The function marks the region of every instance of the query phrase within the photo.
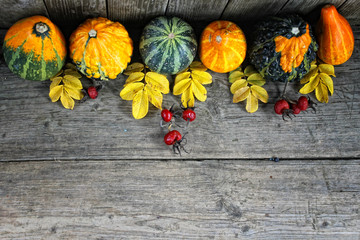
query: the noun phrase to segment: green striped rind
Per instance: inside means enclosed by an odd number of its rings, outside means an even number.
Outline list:
[[[144,63],[153,71],[163,74],[175,74],[187,68],[195,58],[197,47],[196,37],[193,29],[189,24],[177,17],[168,17],[162,16],[154,19],[145,27],[141,36],[139,49]],[[174,34],[174,38],[169,38],[169,34]]]
[[[56,50],[54,48],[57,58],[53,61],[45,61],[42,56],[39,57],[34,55],[34,52],[26,53],[24,52],[22,46],[26,41],[25,39],[22,45],[15,49],[5,44],[8,42],[4,42],[3,47],[3,52],[6,63],[11,71],[19,76],[24,79],[30,80],[41,81],[48,79],[52,77],[59,72],[65,63],[65,58],[61,59]],[[46,51],[50,51],[47,48]],[[41,50],[44,51],[44,49]]]

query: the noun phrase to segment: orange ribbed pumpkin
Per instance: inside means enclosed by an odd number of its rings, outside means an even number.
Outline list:
[[[319,45],[319,49],[317,53],[318,57],[323,61],[328,64],[337,65],[341,64],[345,62],[351,57],[354,47],[354,38],[352,30],[350,25],[344,17],[338,13],[337,9],[332,5],[327,5],[322,8],[321,12],[321,16],[317,24],[316,33],[317,40]]]
[[[132,41],[124,26],[118,22],[114,22],[102,17],[97,18],[88,19],[77,28],[70,36],[70,56],[80,71],[89,78],[99,79],[103,80],[114,79],[126,68],[128,63],[130,62],[133,49]]]
[[[219,20],[211,23],[203,30],[200,41],[199,52],[200,59],[205,66],[209,69],[215,72],[224,73],[231,71],[239,67],[244,60],[246,55],[246,48],[247,50],[246,40],[245,36],[243,32],[235,23],[229,21]]]

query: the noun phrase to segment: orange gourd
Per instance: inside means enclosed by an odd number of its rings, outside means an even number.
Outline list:
[[[115,79],[127,66],[130,61],[133,50],[133,45],[128,33],[124,26],[118,22],[112,22],[112,21],[102,17],[97,17],[99,18],[88,19],[77,28],[70,36],[70,56],[80,72],[89,78],[99,79],[102,80]]]
[[[245,36],[243,32],[235,23],[229,21],[220,20],[210,23],[203,31],[200,40],[199,53],[200,59],[205,66],[209,69],[215,72],[224,73],[234,70],[241,65],[245,58],[246,54],[247,45]]]
[[[354,47],[354,38],[352,30],[350,25],[344,17],[338,13],[337,9],[332,5],[327,5],[322,8],[321,12],[321,16],[317,24],[316,33],[317,40],[319,45],[319,49],[317,54],[320,59],[326,63],[333,65],[337,65],[341,64],[345,62],[351,57]]]

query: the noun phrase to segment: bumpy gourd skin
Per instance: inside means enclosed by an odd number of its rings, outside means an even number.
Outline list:
[[[301,18],[297,15],[289,15],[282,17],[270,17],[260,22],[255,26],[255,30],[253,36],[252,45],[249,52],[251,65],[252,63],[264,78],[268,80],[285,82],[286,81],[298,81],[304,77],[309,72],[311,63],[316,57],[316,53],[318,46],[314,39],[310,26]],[[279,42],[279,36],[286,37],[288,46],[281,51],[276,51],[280,49],[276,42]]]
[[[70,56],[80,71],[89,78],[91,78],[103,80],[114,79],[126,69],[127,65],[131,60],[133,49],[132,41],[123,25],[117,22],[113,22],[105,18],[100,17],[98,18],[88,19],[75,30],[70,37]]]

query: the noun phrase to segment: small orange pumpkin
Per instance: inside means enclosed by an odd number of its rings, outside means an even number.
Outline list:
[[[245,36],[243,32],[235,23],[229,21],[219,20],[211,23],[203,30],[200,41],[199,52],[200,59],[205,66],[214,72],[225,73],[233,70],[240,66],[245,59],[247,46]]]
[[[350,25],[344,17],[338,13],[337,9],[332,5],[327,5],[322,8],[321,12],[321,16],[317,24],[316,32],[317,40],[319,45],[319,49],[317,53],[318,57],[323,61],[328,64],[337,65],[341,64],[345,62],[351,57],[354,47],[354,38],[352,30]]]
[[[114,22],[103,17],[88,19],[77,28],[70,36],[70,56],[81,73],[90,78],[103,80],[114,79],[125,69],[130,61],[133,50],[133,46],[131,38],[123,25],[118,22]]]

